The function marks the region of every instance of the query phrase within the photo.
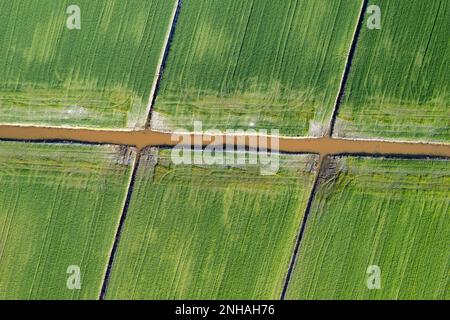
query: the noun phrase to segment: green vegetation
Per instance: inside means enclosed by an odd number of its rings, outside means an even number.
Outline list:
[[[449,141],[450,137],[450,72],[450,43],[448,39],[450,32],[450,2],[445,0],[428,1],[418,0],[402,0],[396,1],[380,0],[375,3],[380,6],[382,15],[382,30],[369,30],[364,24],[351,70],[345,98],[339,112],[336,128],[339,137],[387,138],[409,140],[424,140]]]
[[[170,17],[176,0],[116,0],[102,1],[80,0],[75,1],[81,11],[81,29],[69,30],[65,24],[69,16],[65,11],[74,1],[1,0],[0,5],[0,100],[0,123],[23,124],[36,124],[70,126],[119,128],[126,127],[142,127],[146,120],[149,95],[163,48],[164,39],[170,24]]]
[[[297,136],[305,135],[322,136],[329,121],[361,5],[361,1],[289,0],[281,4],[272,0],[244,1],[238,0],[221,1],[216,0],[184,1],[164,75],[152,117],[152,128],[167,131],[183,128],[193,130],[193,120],[202,121],[205,129],[251,128],[256,129],[279,129],[281,134]]]
[[[55,145],[0,142],[0,299],[94,299],[98,297],[124,200],[130,175],[130,164],[135,156],[127,149],[107,146]],[[67,268],[72,265],[79,265],[81,273],[81,290],[69,290],[66,285],[71,274],[67,274]]]
[[[141,299],[145,298],[160,299],[230,299],[279,298],[298,229],[312,185],[317,156],[283,156],[280,160],[280,169],[277,175],[261,176],[258,165],[249,165],[238,167],[173,165],[170,158],[170,150],[147,150],[141,160],[126,223],[113,269],[107,299]]]
[[[263,164],[174,164],[169,149],[147,148],[138,155],[131,147],[0,141],[0,299],[98,299],[115,237],[121,238],[112,266],[106,299],[276,299],[280,297],[300,227],[316,176],[318,155],[279,155],[279,170],[272,175]],[[195,130],[194,122],[201,121],[203,129],[279,130],[280,135],[322,137],[328,128],[363,0],[226,0],[184,0],[151,119],[151,128],[158,131]],[[159,68],[177,0],[58,0],[0,0],[0,124],[129,129],[145,127]],[[450,192],[449,160],[337,157],[326,159],[308,219],[287,292],[287,299],[450,299]],[[450,2],[446,0],[379,0],[373,3],[381,8],[381,30],[369,30],[366,25],[371,14],[366,13],[334,129],[337,137],[450,142]],[[370,265],[381,269],[381,289],[371,290],[367,287]],[[66,26],[73,6],[80,8],[81,28],[71,30]],[[132,193],[122,234],[116,234],[129,187]],[[67,287],[80,267],[81,287],[75,291]],[[139,160],[135,181],[130,178],[136,156]],[[139,134],[137,144],[153,136]],[[226,158],[236,158],[243,153],[232,152]],[[216,154],[203,160],[217,160]],[[194,160],[203,153],[194,151]]]
[[[448,247],[450,240],[449,192],[450,178],[449,161],[344,158],[333,161],[329,171],[320,184],[307,225],[293,277],[288,292],[289,299],[450,299],[450,282],[449,278],[450,254]],[[378,265],[381,270],[381,290],[369,290],[366,285],[369,276],[366,272],[369,265]]]

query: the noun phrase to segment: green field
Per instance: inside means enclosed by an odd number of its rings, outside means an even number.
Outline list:
[[[443,160],[406,160],[355,158],[334,159],[318,189],[302,242],[299,255],[287,296],[290,299],[450,299],[450,253],[449,249],[450,237],[450,196],[449,192],[450,178],[450,162]],[[371,265],[378,265],[381,271],[381,290],[369,290],[366,285],[368,277],[367,268]]]
[[[170,159],[170,150],[157,151],[148,149],[141,160],[127,219],[113,270],[107,298],[112,299],[225,299],[238,298],[247,299],[264,298],[279,299],[298,229],[312,185],[317,156],[282,156],[279,173],[273,176],[261,176],[257,165],[238,167],[173,165]]]
[[[335,135],[342,137],[383,138],[407,140],[450,141],[450,72],[450,43],[448,38],[450,33],[450,2],[446,0],[425,1],[421,0],[378,0],[375,4],[379,5],[382,13],[382,30],[369,30],[364,24],[353,62],[344,100],[339,112]]]
[[[328,125],[362,1],[289,0],[281,4],[272,0],[244,1],[238,0],[221,1],[217,0],[197,0],[183,2],[162,82],[152,117],[152,129],[164,131],[172,131],[180,128],[192,130],[194,120],[202,121],[205,129],[279,129],[281,134],[295,136],[321,136]]]
[[[450,300],[450,160],[446,147],[450,147],[450,0],[0,0],[0,300],[146,300],[279,300],[350,300],[417,299]],[[286,136],[269,147],[286,153],[271,155],[272,166],[264,162],[264,139],[253,134]],[[381,10],[381,30],[367,28],[373,14],[365,6],[377,5]],[[174,131],[206,131],[220,137],[179,135],[180,143],[175,147]],[[218,162],[221,147],[230,148],[232,139],[238,151],[225,151],[226,162]],[[176,150],[190,139],[197,145],[182,155]],[[373,271],[380,270],[380,288],[370,288]],[[209,141],[215,142],[213,155],[198,149]],[[76,24],[76,8],[80,9],[81,28],[69,29],[69,24]],[[340,138],[391,140],[392,144],[375,141],[344,141]],[[229,134],[222,144],[220,132]],[[76,281],[78,269],[81,277],[79,289]],[[242,150],[245,141],[252,151]]]
[[[130,169],[134,156],[129,149],[106,146],[93,146],[0,142],[0,299],[97,299],[99,294],[119,218],[124,202],[127,187],[130,176]],[[69,290],[66,285],[71,274],[67,274],[68,266],[80,266],[81,290]]]
[[[146,121],[149,96],[163,47],[163,43],[170,24],[170,20],[175,0],[117,0],[101,1],[79,0],[75,2],[66,0],[58,1],[19,0],[15,1],[0,0],[0,112],[0,123],[112,128],[129,128],[142,127]],[[70,14],[66,13],[68,5],[77,4],[80,8],[81,30],[69,30],[65,25]]]

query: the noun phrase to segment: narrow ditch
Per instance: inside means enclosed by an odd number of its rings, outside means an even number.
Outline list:
[[[166,41],[165,39],[164,49],[159,67],[158,68],[156,79],[154,82],[149,98],[149,105],[147,109],[147,118],[145,126],[146,129],[150,129],[152,113],[156,99],[158,95],[163,75],[172,43],[181,8],[182,4],[182,0],[177,0],[172,18],[171,25],[168,34]]]
[[[140,152],[138,151],[135,158],[132,168],[132,174],[131,172],[130,182],[127,189],[125,201],[122,211],[117,229],[115,235],[114,241],[111,250],[106,270],[101,289],[99,297],[100,300],[104,300],[107,292],[113,266],[119,245],[121,237],[124,227],[131,199],[135,184],[136,177],[138,169],[140,157]]]
[[[300,249],[300,247],[305,231],[308,218],[311,211],[312,204],[314,200],[321,178],[323,170],[325,169],[327,165],[326,163],[328,158],[326,155],[320,158],[313,186],[310,193],[305,211],[300,224],[298,233],[295,241],[294,248],[288,268],[288,270],[284,281],[281,295],[280,299],[285,300],[288,288],[295,266]]]
[[[353,60],[356,50],[358,42],[364,19],[364,16],[367,9],[368,4],[368,0],[362,0],[361,8],[360,11],[354,34],[349,51],[347,59],[341,80],[337,96],[330,121],[328,129],[328,135],[330,138],[333,134],[337,116],[339,111],[340,105],[342,101],[345,91],[348,78]]]

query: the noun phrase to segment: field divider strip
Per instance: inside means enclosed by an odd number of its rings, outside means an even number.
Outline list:
[[[117,252],[121,237],[127,215],[132,195],[134,189],[137,172],[139,164],[140,156],[140,152],[139,149],[136,153],[128,186],[124,203],[119,222],[114,238],[114,241],[110,253],[108,262],[103,280],[102,285],[99,296],[99,300],[104,300],[107,292],[109,283],[111,276],[113,266]]]
[[[162,78],[166,64],[172,41],[181,8],[182,4],[182,0],[176,0],[175,2],[173,11],[171,16],[170,27],[168,30],[164,41],[163,48],[157,70],[152,84],[151,91],[149,97],[149,101],[147,107],[145,127],[146,129],[150,128],[151,122],[151,118],[153,109],[160,86]]]
[[[341,102],[344,95],[347,82],[354,56],[357,46],[359,37],[362,27],[365,13],[367,9],[368,4],[368,0],[362,0],[360,11],[358,19],[353,36],[352,40],[347,57],[347,59],[342,75],[340,83],[339,88],[333,108],[331,118],[328,127],[327,134],[330,138],[333,134],[334,129]]]
[[[325,155],[320,157],[318,166],[312,189],[310,193],[305,211],[300,224],[298,233],[297,233],[293,251],[292,254],[284,281],[281,295],[279,300],[285,300],[289,284],[293,273],[300,249],[301,243],[305,232],[307,221],[311,211],[312,204],[315,198],[315,195],[319,186],[323,168],[325,168],[325,163],[328,156]]]

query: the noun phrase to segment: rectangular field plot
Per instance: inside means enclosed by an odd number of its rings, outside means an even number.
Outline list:
[[[228,167],[216,165],[173,165],[170,156],[170,150],[157,151],[153,149],[145,152],[141,160],[125,226],[112,272],[107,299],[232,299],[279,298],[290,259],[299,225],[311,190],[318,157],[311,155],[281,156],[280,169],[276,175],[268,176],[261,175],[258,166]]]
[[[19,124],[109,128],[142,127],[146,121],[149,96],[163,49],[163,44],[170,25],[175,0],[116,0],[102,1],[80,0],[75,1],[1,0],[0,5],[0,106],[0,124]],[[76,29],[78,10],[74,5],[79,7],[80,29]]]
[[[98,298],[110,252],[125,199],[127,186],[130,179],[130,164],[135,158],[130,149],[107,146],[91,146],[50,144],[39,144],[0,142],[0,299],[94,299]],[[80,289],[70,290],[77,287],[79,274],[81,282]]]
[[[364,23],[352,65],[344,99],[339,111],[335,132],[336,136],[354,138],[381,138],[420,141],[450,141],[450,44],[449,40],[450,28],[450,2],[445,0],[426,1],[420,0],[400,0],[396,1],[380,0],[375,2],[381,8],[381,30],[368,30],[366,23],[371,14],[366,14]]]
[[[282,135],[299,136],[321,136],[326,129],[334,103],[361,5],[361,1],[288,0],[283,3],[271,0],[246,1],[236,0],[223,1],[197,0],[183,2],[166,67],[152,117],[152,128],[161,131],[173,131],[180,128],[192,131],[193,121],[202,121],[205,129],[279,129]]]
[[[333,159],[326,174],[321,180],[312,208],[287,295],[290,299],[450,299],[449,265],[450,261],[449,245],[450,241],[450,162],[443,160],[406,160],[355,158]]]

